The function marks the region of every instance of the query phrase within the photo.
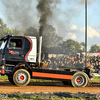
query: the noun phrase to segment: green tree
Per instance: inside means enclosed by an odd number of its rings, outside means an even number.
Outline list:
[[[96,52],[100,52],[100,46],[97,46],[97,44],[95,44],[91,46],[89,52],[92,53]]]
[[[2,29],[6,28],[6,24],[4,24],[2,19],[0,17],[0,29]]]
[[[85,42],[82,42],[80,43],[82,52],[85,52]]]
[[[81,47],[80,43],[71,39],[69,39],[65,41],[61,44],[60,45],[62,49],[64,54],[71,55],[75,55],[76,53],[81,51]]]
[[[6,27],[6,23],[5,25],[0,17],[0,38],[5,36],[8,35],[20,35],[20,31],[19,31],[15,29],[8,29],[10,28]]]
[[[62,44],[63,38],[59,36],[58,35],[56,32],[56,29],[50,25],[48,25],[44,27],[43,36],[43,46],[50,47],[57,47],[61,42]]]

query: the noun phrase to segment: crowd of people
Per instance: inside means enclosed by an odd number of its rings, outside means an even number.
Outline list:
[[[55,58],[53,54],[52,57],[49,58],[47,51],[46,52],[45,54],[42,54],[41,58],[43,63],[47,63],[47,67],[46,68],[48,69],[61,70],[62,68],[58,66],[72,67],[81,68],[85,68],[85,64],[86,60],[85,62],[85,56],[82,54],[74,56],[67,56],[69,55],[65,56],[65,55],[62,57],[61,57],[58,55],[57,54]],[[99,56],[95,57],[97,56],[91,57],[88,56],[87,59],[87,67],[88,67],[92,70],[90,71],[97,72],[98,72],[100,67],[100,57]]]

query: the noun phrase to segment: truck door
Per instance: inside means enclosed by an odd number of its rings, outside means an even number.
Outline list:
[[[7,40],[2,40],[0,47],[0,65],[2,65],[2,62],[3,54],[2,54],[4,49],[7,42]]]
[[[23,38],[15,38],[14,37],[10,38],[10,40],[8,42],[7,49],[5,55],[6,62],[7,61],[11,61],[9,62],[14,61],[22,62],[24,58],[23,53],[23,40],[24,42]]]

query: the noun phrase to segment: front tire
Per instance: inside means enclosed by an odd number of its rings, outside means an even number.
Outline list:
[[[18,86],[25,86],[29,83],[30,79],[30,75],[28,71],[24,69],[20,69],[18,70],[14,73],[13,78],[14,83]]]
[[[89,78],[87,74],[83,72],[76,72],[73,76],[71,82],[72,86],[75,87],[84,87],[88,84]]]

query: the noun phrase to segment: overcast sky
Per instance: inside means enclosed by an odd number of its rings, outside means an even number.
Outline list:
[[[52,13],[53,13],[52,17],[48,19],[48,23],[54,27],[56,28],[56,33],[63,37],[64,41],[65,40],[70,38],[75,40],[79,42],[85,42],[85,5],[85,0],[60,0],[62,1],[56,4],[52,8]],[[7,23],[7,27],[12,28],[10,27],[15,28],[15,27],[19,30],[26,28],[27,28],[30,26],[37,28],[39,27],[39,22],[38,24],[39,18],[39,14],[36,8],[37,4],[38,4],[37,0],[0,0],[0,19],[1,17],[6,25]],[[88,39],[88,49],[92,44],[96,44],[100,46],[100,10],[100,0],[87,0],[88,2]]]

